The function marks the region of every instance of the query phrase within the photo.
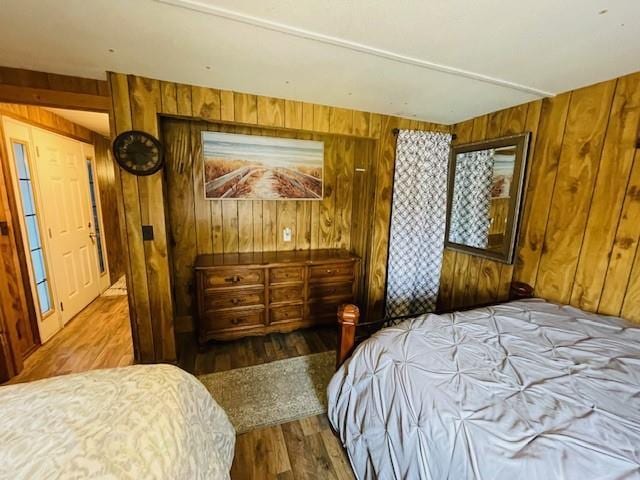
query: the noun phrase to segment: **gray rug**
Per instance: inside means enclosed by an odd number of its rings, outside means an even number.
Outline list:
[[[326,412],[327,408],[326,388],[335,370],[335,351],[321,353],[281,360],[259,365],[199,376],[199,380],[204,384],[218,404],[225,410],[238,434],[264,427],[275,425]]]

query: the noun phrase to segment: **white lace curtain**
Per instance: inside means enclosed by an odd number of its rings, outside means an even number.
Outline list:
[[[444,247],[444,236],[446,217],[447,174],[451,135],[446,133],[400,130],[397,140],[387,276],[386,309],[387,319],[433,311],[437,300]]]

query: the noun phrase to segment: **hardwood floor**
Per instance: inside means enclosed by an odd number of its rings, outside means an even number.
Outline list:
[[[348,460],[339,440],[332,432],[326,415],[318,415],[279,425],[248,432],[237,436],[235,455],[231,476],[232,480],[267,479],[282,480],[331,479],[354,479]],[[193,334],[178,334],[179,358],[180,366],[195,375],[199,375],[260,364],[282,359],[327,351],[335,349],[337,340],[335,327],[318,327],[285,334],[272,334],[262,337],[251,337],[229,342],[212,343],[205,352],[199,352]]]
[[[317,327],[286,333],[275,333],[264,336],[248,337],[237,340],[225,342],[210,342],[205,351],[200,352],[198,348],[193,334],[178,334],[177,338],[179,349],[179,366],[195,375],[200,375],[261,364],[277,360],[327,351],[336,349],[337,333],[335,327]]]
[[[127,296],[110,296],[97,298],[51,339],[26,359],[23,371],[8,383],[16,383],[30,381],[64,374],[80,372],[100,368],[108,368],[133,364],[133,351],[127,301]]]

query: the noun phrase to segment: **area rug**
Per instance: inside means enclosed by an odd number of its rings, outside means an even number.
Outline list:
[[[254,366],[199,376],[199,380],[204,384],[218,404],[225,410],[238,434],[256,429],[279,424],[326,412],[327,408],[326,388],[335,370],[335,351],[321,353],[291,358]]]
[[[126,280],[125,276],[123,276],[118,280],[108,289],[102,293],[102,296],[120,296],[127,295],[127,291]]]

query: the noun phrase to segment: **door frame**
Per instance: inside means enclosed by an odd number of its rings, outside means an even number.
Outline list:
[[[111,83],[107,80],[98,80],[31,70],[0,67],[0,87],[4,87],[0,96],[0,101],[9,103],[40,107],[55,107],[76,110],[88,110],[109,113],[111,126],[111,139],[116,129],[114,123],[115,119]],[[12,202],[15,193],[10,182],[6,181],[9,200],[8,208],[11,234],[16,238],[14,243],[19,270],[17,275],[21,284],[18,288],[26,298],[23,302],[35,339],[36,346],[28,352],[21,352],[12,337],[8,338],[16,367],[16,374],[22,370],[22,358],[27,356],[40,345],[34,301],[30,296],[30,280],[26,274],[26,261],[23,255],[20,229],[15,227],[17,212],[16,207]],[[129,319],[131,330],[134,361],[139,362],[141,358],[135,307],[132,292],[128,293]],[[121,220],[118,235],[122,242],[128,241],[121,194],[116,193],[118,214]],[[4,151],[4,141],[0,141],[0,174],[8,180],[7,170],[9,161],[8,152]],[[128,286],[131,281],[131,262],[126,244],[123,244],[125,273]],[[121,189],[119,177],[118,166],[114,163],[117,191]],[[29,121],[26,115],[6,115],[22,121]],[[84,91],[87,84],[93,84],[95,92]],[[46,82],[42,82],[43,78],[56,80],[55,84]],[[0,121],[0,139],[4,137]]]
[[[20,232],[21,241],[18,246],[26,263],[25,278],[32,300],[31,306],[34,311],[37,321],[37,329],[41,345],[45,343],[63,327],[59,305],[56,280],[48,273],[54,271],[51,262],[49,236],[45,233],[42,216],[43,210],[39,179],[39,172],[33,168],[37,156],[31,130],[32,125],[4,116],[0,116],[4,135],[2,139],[7,156],[9,182],[12,188],[13,202],[15,206],[15,230]],[[51,310],[44,318],[39,308],[35,286],[33,267],[28,254],[29,250],[29,241],[26,231],[22,201],[20,197],[17,173],[11,148],[14,141],[26,145],[27,155],[27,161],[30,171],[35,207],[37,215],[44,260],[50,287],[51,303]],[[20,128],[26,129],[27,135],[22,138],[10,135],[9,127],[12,123]],[[53,323],[58,326],[51,333],[52,327],[45,325],[45,320],[49,324]]]
[[[95,189],[95,194],[97,213],[99,225],[99,233],[102,246],[102,253],[104,264],[104,272],[98,271],[98,280],[101,294],[111,286],[110,277],[110,268],[108,254],[106,247],[106,242],[103,217],[99,182],[97,180],[97,168],[95,152],[95,146],[82,142],[82,151],[83,157],[86,161],[91,163],[94,180],[93,184]]]
[[[44,227],[43,219],[46,214],[46,210],[43,206],[42,188],[39,169],[34,164],[38,155],[34,134],[36,129],[39,134],[47,134],[61,137],[61,141],[71,141],[76,142],[80,145],[81,157],[83,164],[81,173],[87,180],[87,187],[90,188],[86,162],[91,161],[94,177],[96,170],[94,146],[78,139],[70,137],[24,121],[0,114],[3,133],[2,142],[7,153],[8,172],[12,192],[8,192],[12,197],[21,239],[19,247],[26,261],[24,267],[27,272],[25,286],[31,294],[31,306],[36,319],[36,329],[38,333],[40,344],[44,343],[67,324],[71,317],[65,321],[59,308],[60,302],[59,286],[51,272],[55,271],[51,256],[52,248],[50,239]],[[44,259],[47,271],[47,276],[50,286],[52,309],[43,318],[37,304],[33,268],[27,254],[29,250],[28,241],[23,215],[22,201],[19,195],[19,187],[17,181],[17,174],[13,159],[12,145],[14,141],[26,146],[31,177],[36,210],[38,214],[40,234]],[[104,272],[100,272],[97,255],[97,247],[95,253],[96,259],[95,266],[96,278],[99,294],[103,293],[109,286],[109,268],[108,257],[106,253],[99,187],[98,182],[94,181],[100,236],[103,247]],[[24,138],[15,138],[10,135],[7,126],[13,124],[25,129],[28,133]],[[52,328],[44,325],[45,320],[54,321],[59,327],[52,332]],[[90,203],[91,194],[88,190],[85,196]],[[88,210],[92,212],[92,207],[89,203]]]

